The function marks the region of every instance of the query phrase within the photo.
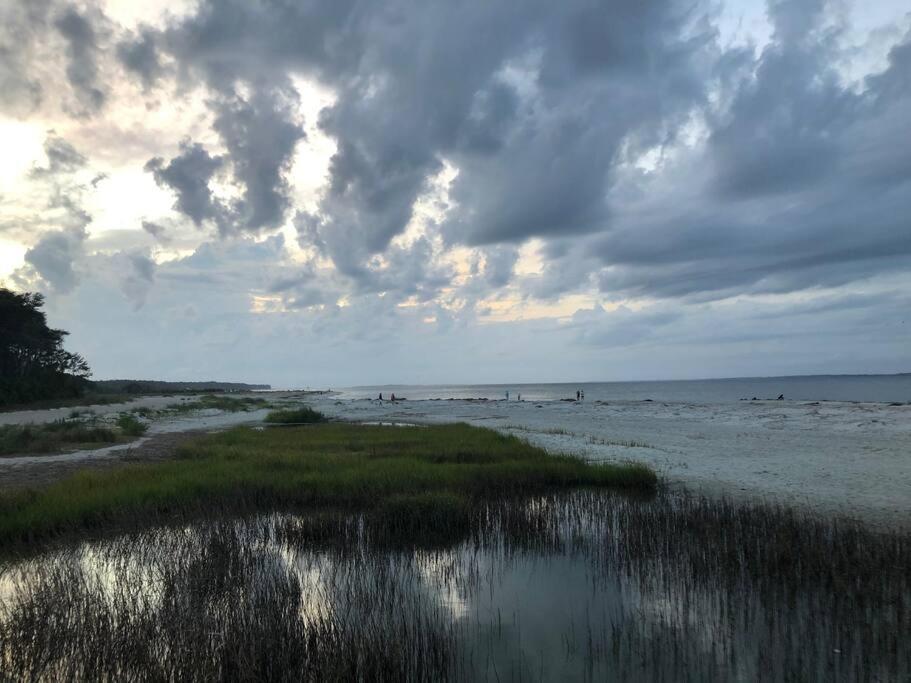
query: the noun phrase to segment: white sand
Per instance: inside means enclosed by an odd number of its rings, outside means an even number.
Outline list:
[[[701,404],[646,402],[591,403],[491,401],[408,401],[393,403],[362,400],[338,401],[328,397],[310,403],[332,417],[352,420],[427,423],[462,421],[518,435],[553,452],[575,453],[596,460],[622,461],[633,460],[650,464],[670,483],[711,495],[720,493],[808,507],[816,512],[854,518],[877,526],[911,528],[911,406],[825,402],[816,405],[806,402],[774,401]],[[644,443],[647,447],[629,447],[628,442]]]
[[[171,396],[149,396],[139,397],[130,401],[104,405],[93,405],[48,409],[16,411],[0,413],[0,425],[37,424],[52,422],[68,418],[75,411],[90,411],[99,417],[123,412],[142,407],[157,410],[186,401],[196,400],[200,396],[188,395],[179,397]]]

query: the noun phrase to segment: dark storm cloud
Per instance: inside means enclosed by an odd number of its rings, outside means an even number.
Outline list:
[[[225,212],[213,195],[209,187],[210,180],[224,163],[223,157],[210,155],[201,144],[185,141],[180,145],[181,153],[166,164],[162,158],[156,157],[147,162],[145,169],[151,172],[157,184],[173,190],[177,196],[175,208],[188,217],[199,227],[205,220],[211,220],[223,230]]]
[[[330,183],[318,215],[310,216],[301,240],[322,246],[343,272],[359,273],[372,254],[382,252],[412,219],[414,203],[447,157],[461,170],[453,191],[459,205],[444,227],[450,241],[478,244],[593,231],[602,228],[609,212],[603,198],[617,150],[629,134],[647,139],[646,127],[673,128],[685,109],[703,98],[702,76],[712,50],[713,31],[702,21],[708,7],[670,0],[641,3],[608,3],[594,11],[588,2],[507,4],[477,1],[455,4],[256,3],[209,0],[193,16],[163,32],[160,42],[176,59],[185,78],[198,74],[219,92],[230,93],[238,80],[251,84],[257,93],[284,88],[287,73],[317,76],[336,91],[336,103],[322,113],[321,127],[338,142],[330,170]],[[268,172],[255,189],[247,177],[250,227],[269,226],[283,212],[281,174]],[[281,144],[289,155],[297,139],[289,127],[285,136],[276,136],[270,171],[284,162],[276,147]],[[230,157],[240,169],[246,164],[243,151],[234,149]],[[216,99],[216,117],[226,117],[223,102]]]
[[[106,93],[98,83],[98,67],[97,63],[99,50],[96,29],[89,18],[72,7],[68,7],[54,20],[54,25],[66,42],[66,52],[67,60],[66,75],[74,91],[81,106],[85,109],[85,113],[90,113],[101,108],[106,100]]]
[[[637,296],[716,298],[742,293],[781,293],[816,287],[834,287],[888,272],[907,270],[911,253],[911,151],[904,122],[911,118],[909,39],[892,49],[886,71],[867,79],[862,92],[842,84],[830,65],[838,61],[833,43],[815,35],[823,17],[809,5],[792,8],[777,2],[771,16],[776,20],[774,40],[759,57],[754,75],[740,82],[725,121],[712,132],[707,148],[669,172],[664,182],[693,188],[687,196],[663,191],[656,181],[643,181],[646,196],[654,189],[656,198],[617,221],[610,233],[579,249],[598,254],[606,268],[598,275],[603,292]]]
[[[119,43],[117,47],[117,56],[122,65],[129,71],[139,76],[144,88],[149,89],[163,73],[164,69],[161,63],[153,32],[148,29],[144,29],[136,36]]]
[[[225,150],[220,157],[189,141],[171,161],[156,157],[147,166],[158,184],[176,192],[176,208],[198,225],[212,221],[223,235],[266,232],[283,225],[293,210],[300,244],[328,257],[357,293],[386,292],[425,300],[453,281],[431,240],[397,240],[415,216],[415,203],[436,187],[435,176],[450,166],[457,172],[449,187],[450,209],[428,232],[445,245],[477,245],[487,264],[473,297],[516,283],[523,295],[547,299],[598,285],[607,296],[707,299],[837,286],[904,268],[911,253],[911,148],[906,139],[911,115],[911,39],[892,47],[885,70],[858,83],[845,83],[846,41],[833,4],[824,0],[770,0],[771,41],[754,53],[752,46],[725,47],[716,28],[716,3],[704,0],[524,2],[358,2],[201,0],[190,15],[170,19],[164,28],[113,33],[101,13],[40,4],[8,14],[21,26],[50,26],[64,41],[67,79],[87,109],[104,104],[100,59],[106,42],[117,46],[112,55],[147,89],[160,81],[185,91],[205,85],[212,124]],[[293,207],[288,175],[297,145],[306,143],[295,79],[316,79],[335,96],[317,122],[337,145],[316,207]],[[544,272],[537,277],[513,277],[517,244],[541,237]],[[209,187],[214,175],[235,180],[241,196],[233,202],[219,202]],[[27,68],[14,80],[0,65],[0,75],[22,101],[36,82]],[[634,166],[645,152],[660,162]]]
[[[280,91],[258,88],[248,97],[234,95],[218,102],[214,127],[223,140],[233,165],[235,178],[245,187],[243,197],[234,208],[234,219],[242,229],[254,230],[278,227],[284,222],[285,213],[290,203],[288,196],[289,188],[284,175],[288,168],[297,142],[305,137],[304,129],[295,119],[294,110],[299,104],[293,91]]]

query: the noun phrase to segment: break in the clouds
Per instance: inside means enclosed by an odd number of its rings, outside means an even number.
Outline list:
[[[472,381],[909,370],[911,342],[902,312],[911,278],[911,18],[902,4],[806,0],[679,0],[492,3],[207,0],[159,3],[14,1],[0,9],[0,134],[10,154],[0,164],[0,274],[16,287],[46,289],[53,312],[70,325],[99,374],[218,377],[302,384],[383,381]],[[124,349],[113,354],[103,342],[112,328]],[[89,311],[104,310],[107,324]]]

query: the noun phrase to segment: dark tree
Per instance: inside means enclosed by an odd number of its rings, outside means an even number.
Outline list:
[[[88,364],[82,356],[67,351],[62,347],[67,331],[49,328],[44,312],[40,310],[44,303],[44,297],[39,293],[17,293],[0,287],[0,405],[79,395],[84,391],[90,371]]]

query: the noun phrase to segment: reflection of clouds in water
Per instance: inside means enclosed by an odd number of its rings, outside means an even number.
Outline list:
[[[421,580],[421,586],[436,602],[439,606],[448,612],[452,619],[457,620],[463,619],[469,615],[469,599],[464,588],[458,580],[464,573],[459,565],[466,560],[464,552],[454,551],[445,552],[416,552],[414,556],[414,563]]]
[[[300,608],[300,618],[306,622],[311,620],[331,618],[334,611],[334,602],[330,599],[331,587],[327,577],[332,561],[326,554],[301,553],[294,551],[283,545],[274,546],[276,557],[280,558],[286,571],[294,575],[300,583],[302,596]]]

